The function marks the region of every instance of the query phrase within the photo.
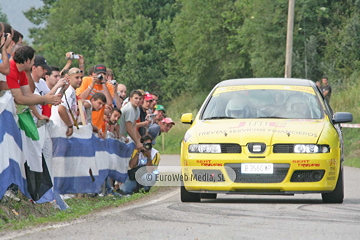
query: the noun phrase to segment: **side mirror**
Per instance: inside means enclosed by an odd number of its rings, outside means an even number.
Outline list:
[[[193,118],[193,114],[191,113],[186,113],[182,115],[181,118],[181,122],[185,124],[191,124],[193,123],[193,119],[191,118]]]
[[[341,123],[352,122],[353,121],[353,117],[351,113],[347,112],[338,112],[334,114],[332,121],[335,125],[337,123]]]

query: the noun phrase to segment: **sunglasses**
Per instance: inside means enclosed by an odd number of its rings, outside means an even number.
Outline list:
[[[69,76],[73,74],[77,74],[82,73],[84,72],[81,70],[76,70],[72,72],[69,72]]]

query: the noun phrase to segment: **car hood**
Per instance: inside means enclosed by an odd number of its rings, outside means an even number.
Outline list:
[[[245,145],[250,142],[261,142],[270,145],[277,143],[317,143],[320,135],[327,121],[323,120],[281,119],[253,119],[249,120],[243,119],[227,119],[225,120],[206,120],[204,121],[198,120],[190,133],[191,137],[196,137],[190,141],[195,141],[199,143],[240,143],[241,145]]]

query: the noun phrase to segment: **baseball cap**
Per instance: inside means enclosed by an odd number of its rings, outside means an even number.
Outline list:
[[[95,65],[94,69],[94,73],[102,73],[106,74],[106,67],[104,65],[98,64],[99,65]]]
[[[168,123],[175,125],[175,124],[171,118],[164,118],[161,122],[166,123],[170,124]]]
[[[165,113],[166,112],[164,106],[162,105],[156,105],[155,108],[156,110],[163,111]]]
[[[48,71],[50,70],[50,68],[48,64],[47,63],[46,59],[41,55],[36,55],[34,61],[34,66],[40,66],[44,68]]]
[[[144,100],[148,101],[151,100],[152,100],[152,95],[148,93],[146,95],[145,93]]]

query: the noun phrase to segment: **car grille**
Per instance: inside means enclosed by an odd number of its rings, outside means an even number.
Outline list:
[[[241,148],[239,144],[220,144],[221,148],[221,153],[241,153]]]
[[[234,182],[237,183],[278,183],[282,182],[285,178],[287,174],[290,167],[290,164],[274,164],[273,166],[274,170],[273,174],[242,174],[241,171],[241,164],[225,164],[225,166],[226,166],[233,169],[236,175],[235,177],[230,175],[233,175],[233,172],[228,170],[226,167],[227,171],[227,172],[230,178],[231,179],[235,179]]]
[[[273,153],[293,153],[294,151],[293,152],[294,147],[294,144],[277,144],[273,145]]]
[[[248,143],[247,145],[249,152],[253,153],[258,154],[264,153],[266,149],[266,144],[264,143]],[[254,146],[260,147],[261,148],[256,150],[258,151],[254,151]]]

